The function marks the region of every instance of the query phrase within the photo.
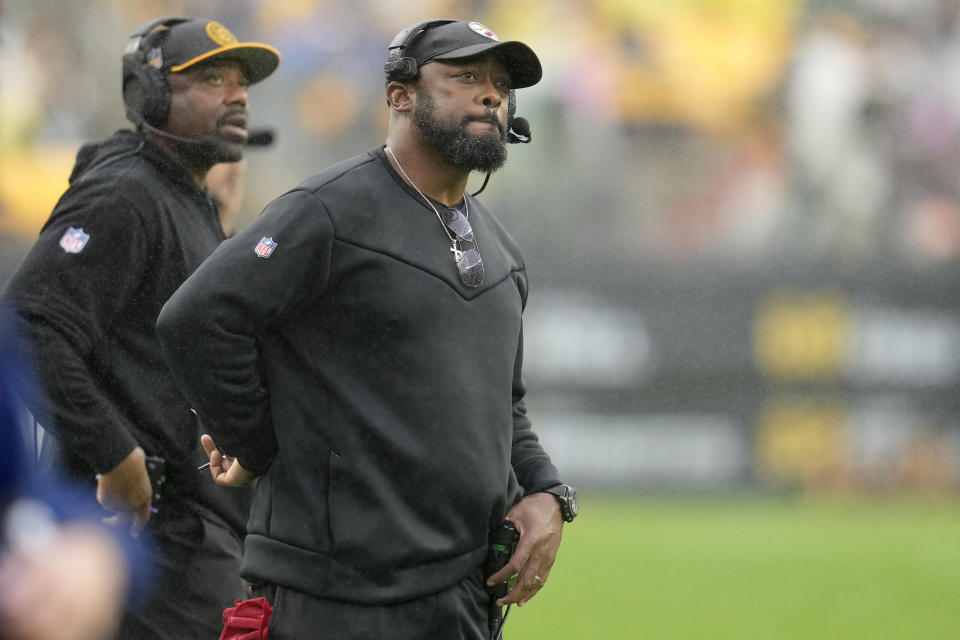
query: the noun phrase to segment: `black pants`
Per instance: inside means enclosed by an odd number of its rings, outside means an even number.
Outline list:
[[[178,500],[163,503],[159,511],[151,520],[147,529],[154,546],[150,559],[154,566],[155,575],[145,603],[136,609],[126,612],[115,637],[120,640],[217,640],[222,630],[222,612],[237,600],[247,598],[246,585],[238,575],[243,543],[236,533],[223,520],[196,503]]]
[[[490,636],[489,609],[490,600],[483,587],[481,570],[445,591],[415,601],[392,605],[361,605],[316,598],[282,586],[266,586],[254,590],[254,595],[265,595],[274,608],[268,631],[270,640],[301,640],[305,638],[320,640],[488,640]]]

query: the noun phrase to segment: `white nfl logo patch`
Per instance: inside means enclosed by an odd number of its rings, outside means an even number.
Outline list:
[[[69,227],[61,238],[59,244],[64,251],[68,253],[78,253],[82,251],[91,236],[84,232],[81,228]]]

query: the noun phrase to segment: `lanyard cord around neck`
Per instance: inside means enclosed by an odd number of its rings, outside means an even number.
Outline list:
[[[438,210],[431,200],[424,194],[406,173],[395,154],[389,146],[384,147],[385,152],[389,154],[402,176],[415,190],[434,212],[443,229],[455,251],[455,256],[459,256],[458,238],[451,233]],[[463,197],[465,218],[469,220],[469,206],[466,196]]]

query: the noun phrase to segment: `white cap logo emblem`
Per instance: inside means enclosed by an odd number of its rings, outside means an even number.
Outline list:
[[[478,22],[469,22],[470,29],[479,34],[490,39],[495,41],[499,41],[498,36],[491,30],[484,25]]]

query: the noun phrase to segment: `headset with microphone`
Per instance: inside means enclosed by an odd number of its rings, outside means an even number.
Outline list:
[[[170,135],[157,129],[165,123],[170,108],[171,98],[171,90],[162,68],[151,65],[148,59],[148,53],[151,49],[159,46],[168,34],[170,28],[190,20],[186,18],[173,17],[151,20],[134,30],[130,37],[122,62],[123,79],[122,88],[127,117],[136,125],[142,126],[155,133]],[[190,140],[177,136],[173,136],[174,139]]]
[[[415,58],[403,55],[415,38],[431,28],[459,21],[454,19],[433,19],[422,21],[408,27],[396,35],[389,45],[389,52],[387,61],[384,66],[384,71],[388,81],[395,81],[408,82],[414,80],[419,73],[419,64]],[[505,140],[509,143],[530,143],[532,139],[531,127],[526,118],[515,115],[517,103],[515,90],[511,88],[508,92],[507,135]],[[490,178],[490,173],[488,172],[480,188],[471,195],[475,196],[484,190]]]
[[[197,145],[208,145],[216,141],[211,135],[195,138],[177,135],[160,129],[167,119],[171,103],[171,90],[162,66],[151,65],[149,58],[151,50],[160,47],[172,27],[192,20],[181,17],[168,17],[148,21],[133,31],[129,39],[122,61],[122,92],[127,118],[136,125],[155,134],[178,142]],[[274,130],[261,128],[249,130],[246,146],[270,146],[274,139]]]

